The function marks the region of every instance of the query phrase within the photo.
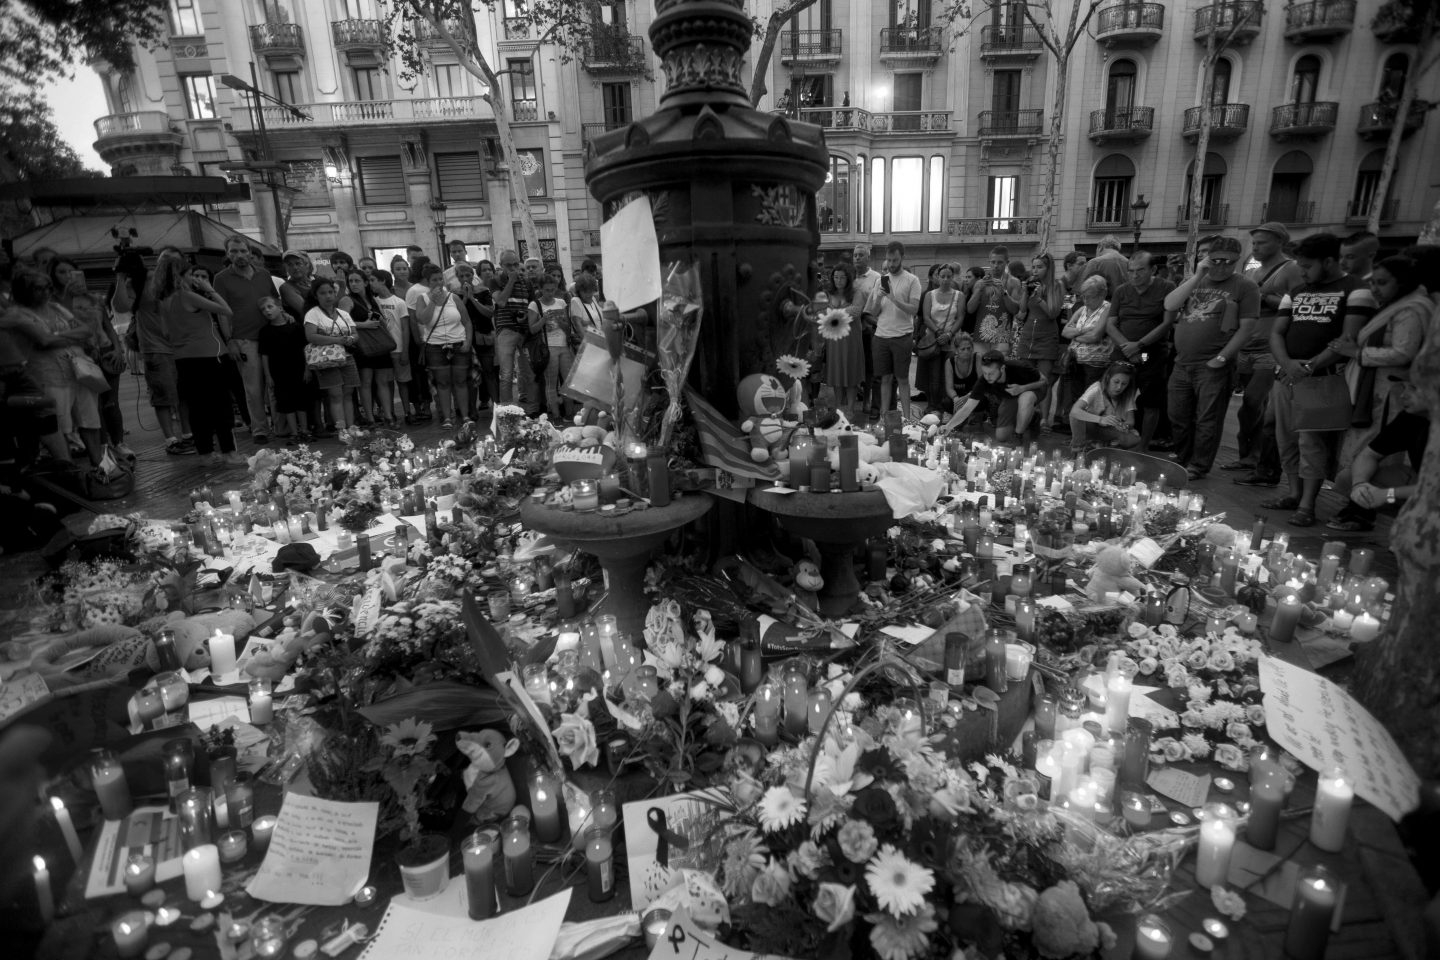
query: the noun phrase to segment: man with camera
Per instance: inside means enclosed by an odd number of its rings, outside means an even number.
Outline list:
[[[918,277],[903,268],[904,245],[894,240],[886,246],[885,271],[871,293],[864,314],[875,317],[875,331],[871,342],[875,376],[880,378],[880,412],[882,416],[890,407],[892,389],[898,393],[899,406],[907,420],[912,416],[910,397],[909,368],[914,339],[915,316],[919,309],[922,287]]]
[[[531,277],[522,272],[519,254],[512,250],[501,251],[499,259],[500,268],[493,282],[495,345],[496,362],[498,369],[498,403],[517,403],[530,415],[538,414],[539,408],[533,375],[524,346],[529,336],[528,307],[535,294]]]

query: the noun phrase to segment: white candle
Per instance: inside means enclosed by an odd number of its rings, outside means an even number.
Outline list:
[[[185,852],[182,859],[182,864],[187,896],[191,901],[197,902],[222,889],[222,879],[221,866],[218,849],[215,844],[203,844]]]
[[[251,681],[249,685],[249,709],[251,724],[264,725],[270,723],[273,719],[273,706],[272,695],[267,681],[257,679]]]
[[[235,669],[237,661],[234,636],[217,628],[214,634],[209,640],[210,658],[211,662],[210,666],[212,677],[218,677]]]
[[[74,863],[78,866],[82,856],[82,848],[70,815],[62,800],[57,797],[51,797],[50,802],[54,811],[56,821],[64,838]]]
[[[236,490],[227,491],[227,496],[231,510],[235,512],[237,517],[241,510],[241,491]]]
[[[148,938],[148,922],[145,912],[133,911],[122,916],[112,924],[112,935],[120,958],[131,958],[140,956],[144,951]]]
[[[1133,956],[1136,960],[1166,960],[1171,953],[1173,942],[1172,935],[1167,925],[1158,917],[1152,914],[1146,914],[1137,921],[1136,941]]]
[[[1080,776],[1083,774],[1086,755],[1085,749],[1072,742],[1066,741],[1059,745],[1061,751],[1060,758],[1059,775],[1055,778],[1051,792],[1052,800],[1058,800],[1068,795],[1078,784]]]
[[[1311,823],[1311,842],[1320,849],[1335,852],[1342,850],[1355,790],[1341,768],[1333,767],[1320,774]]]
[[[1206,819],[1201,823],[1196,868],[1196,881],[1202,889],[1226,883],[1231,855],[1236,838],[1234,810],[1223,804],[1211,804],[1206,807]]]
[[[1131,680],[1123,674],[1116,673],[1107,680],[1106,728],[1113,733],[1120,733],[1124,731],[1129,717],[1129,707],[1133,686]]]
[[[41,856],[36,855],[33,859],[34,867],[34,881],[37,893],[37,898],[42,924],[48,925],[54,918],[55,908],[49,873],[44,860]]]
[[[1349,627],[1350,639],[1360,642],[1367,642],[1375,639],[1380,631],[1380,622],[1368,611],[1362,611],[1359,616],[1355,617]],[[1337,614],[1337,626],[1339,625]]]

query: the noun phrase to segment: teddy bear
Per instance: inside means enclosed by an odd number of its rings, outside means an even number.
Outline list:
[[[1131,559],[1124,546],[1108,545],[1098,551],[1086,588],[1086,594],[1093,601],[1099,603],[1105,602],[1107,593],[1126,591],[1139,595],[1145,591],[1143,583],[1131,575]]]
[[[467,792],[462,807],[479,824],[497,822],[505,817],[516,804],[516,789],[504,760],[518,751],[519,741],[514,738],[507,740],[498,730],[484,729],[473,733],[461,732],[456,735],[457,749],[471,761],[461,776]]]
[[[736,390],[740,413],[745,417],[739,428],[749,435],[751,459],[757,463],[788,461],[788,436],[790,431],[781,417],[788,404],[787,390],[773,375],[756,373],[743,378]]]
[[[795,563],[793,570],[794,593],[798,602],[813,613],[818,612],[818,591],[824,588],[824,580],[817,565],[812,560],[802,559]]]

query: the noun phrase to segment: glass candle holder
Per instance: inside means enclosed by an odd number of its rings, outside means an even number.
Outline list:
[[[106,820],[122,820],[133,810],[133,801],[123,766],[114,753],[108,750],[97,750],[91,760],[91,782]]]
[[[1205,815],[1200,827],[1200,834],[1195,871],[1197,883],[1203,888],[1226,883],[1230,861],[1236,838],[1236,822],[1238,818],[1235,809],[1226,804],[1212,803],[1205,806]]]
[[[136,713],[142,728],[146,728],[165,713],[164,705],[158,687],[148,686],[135,694],[132,699],[135,705]]]
[[[782,704],[782,688],[772,681],[767,680],[760,684],[755,694],[755,703],[752,720],[755,736],[764,746],[773,746],[778,740],[778,733]]]
[[[786,731],[795,735],[803,733],[807,728],[806,712],[808,707],[808,695],[809,691],[807,674],[802,665],[797,662],[793,662],[787,667],[783,677],[785,720]]]
[[[248,835],[244,831],[238,830],[231,830],[221,835],[216,842],[221,862],[227,864],[238,862],[244,858],[247,852],[249,843]]]
[[[156,882],[156,864],[154,858],[144,853],[131,853],[127,859],[123,877],[126,892],[133,896],[140,896],[152,888]]]
[[[1323,960],[1342,888],[1342,884],[1334,874],[1323,866],[1315,866],[1301,872],[1297,880],[1294,899],[1283,947],[1286,960]]]
[[[513,897],[527,896],[533,888],[533,857],[531,846],[529,821],[522,817],[512,817],[504,821],[501,829],[504,873],[507,893]]]
[[[819,735],[831,709],[832,703],[832,696],[829,689],[823,686],[817,686],[809,692],[807,699],[807,728],[809,733],[813,735]],[[948,700],[948,688],[942,684],[942,689],[946,700]]]
[[[254,781],[252,773],[238,772],[226,785],[226,799],[230,823],[233,828],[242,830],[250,828],[254,822]],[[257,844],[259,839],[257,831]]]
[[[540,772],[530,779],[531,809],[536,840],[547,843],[558,841],[562,835],[561,822],[559,812],[559,787],[555,778],[547,772]]]
[[[211,790],[203,787],[192,787],[181,794],[176,801],[179,824],[179,832],[182,849],[187,850],[213,842],[214,825]]]
[[[469,917],[473,920],[482,920],[495,916],[498,911],[495,883],[494,868],[495,859],[501,848],[500,833],[493,829],[482,829],[474,832],[462,844],[462,857],[465,874]]]
[[[615,894],[615,881],[612,838],[610,832],[596,827],[591,829],[586,833],[585,852],[587,867],[587,886],[590,899],[595,902],[603,902],[612,899]]]

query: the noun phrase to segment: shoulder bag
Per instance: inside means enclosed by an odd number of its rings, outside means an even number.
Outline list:
[[[357,351],[361,356],[372,357],[385,356],[397,350],[398,346],[382,321],[378,328],[356,328],[358,338]]]
[[[99,365],[87,355],[78,349],[71,349],[70,354],[70,359],[75,379],[80,386],[95,393],[102,393],[109,390],[109,383]]]
[[[342,344],[315,344],[307,343],[305,347],[305,357],[307,368],[314,370],[331,369],[345,366],[350,360],[349,354]],[[338,329],[338,324],[332,321],[329,336],[339,336]]]
[[[1351,426],[1352,402],[1349,388],[1343,375],[1335,374],[1306,377],[1292,382],[1293,405],[1292,416],[1293,426],[1296,431],[1307,432],[1338,431],[1347,429]]]

